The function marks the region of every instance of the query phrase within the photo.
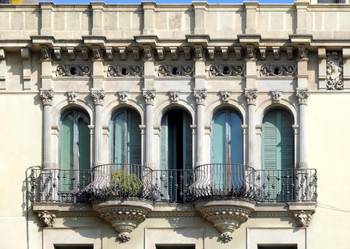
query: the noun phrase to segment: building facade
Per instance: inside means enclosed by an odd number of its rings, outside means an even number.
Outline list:
[[[348,125],[350,110],[350,6],[346,4],[321,4],[301,0],[291,4],[262,5],[253,1],[241,4],[211,5],[201,1],[188,4],[159,5],[152,2],[145,2],[139,5],[108,5],[98,2],[87,5],[56,5],[49,3],[18,5],[0,5],[0,187],[0,248],[55,249],[87,248],[92,249],[203,249],[207,248],[256,249],[284,249],[349,248],[350,212],[349,190],[350,132]]]

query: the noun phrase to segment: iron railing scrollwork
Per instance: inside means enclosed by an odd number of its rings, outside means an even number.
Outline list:
[[[28,184],[28,193],[31,201],[35,203],[71,203],[133,198],[144,199],[157,202],[181,203],[207,199],[244,199],[250,201],[264,203],[297,202],[317,202],[317,173],[315,169],[262,170],[256,170],[246,165],[238,164],[207,164],[198,166],[193,169],[183,169],[155,170],[145,166],[128,164],[106,164],[97,166],[89,170],[31,169]]]

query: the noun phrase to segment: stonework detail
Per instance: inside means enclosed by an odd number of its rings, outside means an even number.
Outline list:
[[[55,221],[56,215],[51,213],[48,211],[42,211],[38,213],[38,217],[43,224],[44,226],[48,227],[52,227]]]
[[[293,211],[292,213],[297,223],[300,227],[308,227],[310,223],[312,215],[312,212],[308,211],[301,210],[297,211]]]
[[[241,65],[223,64],[217,64],[213,65],[210,65],[209,70],[209,76],[213,77],[228,76],[240,76],[240,77],[244,75],[244,67]]]
[[[158,76],[166,77],[185,76],[192,76],[194,71],[192,65],[160,65],[158,68]]]
[[[298,99],[299,104],[307,104],[307,101],[309,96],[308,89],[298,89],[296,93],[296,95]]]
[[[66,94],[68,103],[75,103],[77,99],[78,96],[77,93],[72,91],[73,92],[67,92]]]
[[[144,92],[143,90],[143,95],[146,105],[153,105],[154,103],[154,99],[155,101],[156,94],[154,90],[145,90]]]
[[[229,98],[231,94],[231,92],[227,91],[221,91],[219,92],[220,98],[220,99],[223,103],[227,103],[229,100]]]
[[[51,90],[40,90],[40,91],[39,95],[41,100],[44,106],[45,105],[51,105],[53,100],[54,94],[53,90],[49,89]]]
[[[343,90],[344,88],[343,75],[343,66],[342,53],[338,51],[333,51],[331,52],[327,52],[326,59],[326,86],[328,90]]]
[[[143,75],[143,66],[141,65],[109,65],[107,69],[107,77],[142,77]]]
[[[258,69],[260,76],[268,77],[285,76],[295,76],[297,71],[296,65],[292,64],[275,64],[265,63],[267,64],[262,64]]]
[[[244,91],[244,95],[247,101],[248,105],[252,104],[253,105],[257,104],[256,103],[257,95],[257,89],[247,89]]]
[[[194,93],[195,100],[198,106],[199,105],[203,105],[207,96],[207,90],[205,89],[198,89],[200,90],[195,90]]]
[[[69,64],[67,65],[58,65],[56,69],[56,76],[65,77],[73,77],[90,76],[91,74],[91,70],[89,65],[81,65]]]
[[[276,90],[275,91],[271,91],[270,93],[271,97],[273,103],[279,103],[282,96],[282,93],[280,91]]]
[[[90,94],[93,101],[95,105],[102,105],[104,102],[105,94],[104,90],[95,89],[91,89]]]
[[[120,102],[122,103],[126,103],[128,100],[128,96],[129,96],[128,92],[122,91],[123,92],[118,92],[117,94]]]
[[[51,60],[51,52],[49,48],[47,47],[43,47],[40,49],[41,53],[41,59],[44,60]]]
[[[179,99],[179,93],[176,91],[172,91],[168,92],[169,99],[171,103],[177,103]]]

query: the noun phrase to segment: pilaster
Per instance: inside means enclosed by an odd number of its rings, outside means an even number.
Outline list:
[[[92,14],[92,29],[91,34],[94,36],[102,36],[103,34],[103,2],[91,2]]]
[[[23,85],[23,89],[26,90],[30,90],[31,88],[31,58],[30,49],[27,47],[23,48],[21,48],[20,52],[22,60],[22,67]]]
[[[307,9],[309,4],[309,0],[298,0],[295,2],[295,6],[297,14],[297,20],[296,25],[297,23],[296,30],[296,34],[299,35],[303,35],[307,33]]]
[[[244,86],[248,89],[255,89],[256,87],[257,74],[256,55],[256,50],[254,46],[250,45],[247,46],[246,66],[246,86]]]
[[[199,2],[194,2],[192,3],[194,10],[195,21],[194,34],[197,35],[202,35],[206,33],[206,10],[207,2],[205,1],[197,1]]]
[[[52,23],[53,3],[49,2],[43,2],[40,4],[41,10],[41,16],[40,35],[43,36],[52,36]]]
[[[257,21],[256,15],[257,9],[259,4],[258,1],[249,1],[244,3],[246,13],[246,17],[245,19],[246,23],[245,28],[245,34],[256,34],[256,27]]]
[[[154,32],[155,18],[155,9],[156,5],[155,2],[142,2],[143,12],[143,19],[144,17],[143,23],[143,27],[142,34],[145,35],[152,35],[156,32]]]
[[[103,61],[103,57],[101,49],[96,47],[92,49],[93,57],[93,76],[92,74],[93,81],[93,88],[99,89],[103,89],[104,69]]]
[[[297,70],[297,82],[298,80],[297,87],[299,89],[307,89],[308,87],[308,62],[309,60],[308,55],[308,51],[305,47],[304,45],[300,45],[298,48]]]

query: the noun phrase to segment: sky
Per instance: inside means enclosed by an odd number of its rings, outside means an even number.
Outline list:
[[[86,4],[90,2],[90,0],[53,0],[54,3],[59,4]],[[244,1],[242,0],[208,0],[206,1],[210,4],[224,4],[241,3]],[[140,0],[104,0],[103,3],[104,1],[107,5],[109,3],[113,4],[134,3],[139,3],[142,1]],[[189,0],[157,0],[155,1],[160,4],[175,3],[173,4],[179,3],[177,4],[186,3],[190,3],[193,1]],[[266,3],[277,3],[275,4],[284,3],[292,3],[295,1],[291,0],[259,0],[259,2],[263,4]]]

